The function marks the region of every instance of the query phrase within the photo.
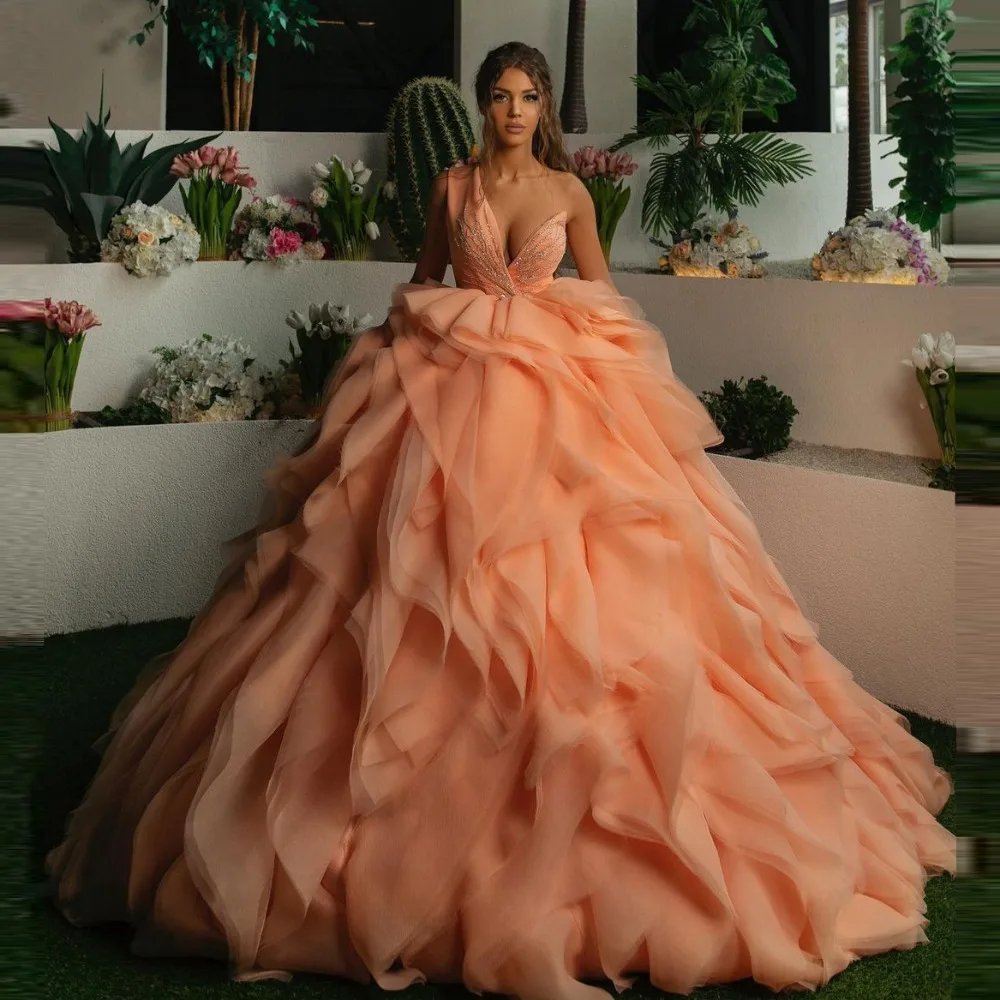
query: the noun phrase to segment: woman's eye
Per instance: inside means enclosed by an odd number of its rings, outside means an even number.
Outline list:
[[[538,94],[529,94],[524,98],[529,101],[538,101]]]
[[[500,93],[497,93],[493,95],[494,102],[498,102],[502,101],[506,96]]]

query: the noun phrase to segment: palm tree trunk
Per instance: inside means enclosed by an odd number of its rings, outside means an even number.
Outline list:
[[[871,127],[869,49],[869,21],[868,0],[849,0],[848,13],[848,137],[849,141],[848,164],[848,188],[846,214],[847,221],[873,207],[871,160]]]
[[[560,112],[560,117],[563,131],[567,133],[585,133],[588,127],[584,88],[584,55],[586,0],[570,0],[568,21],[565,77]]]

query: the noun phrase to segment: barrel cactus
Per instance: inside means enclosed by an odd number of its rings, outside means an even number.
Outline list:
[[[389,203],[389,226],[398,248],[406,260],[416,260],[424,239],[427,208],[434,176],[457,161],[466,159],[474,142],[474,136],[470,118],[459,88],[450,79],[438,77],[420,77],[407,83],[392,102],[387,119],[387,174],[395,189],[395,196]]]

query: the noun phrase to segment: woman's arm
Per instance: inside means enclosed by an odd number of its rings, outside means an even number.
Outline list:
[[[443,280],[450,256],[450,250],[447,231],[447,169],[436,175],[433,183],[430,201],[427,211],[427,221],[424,240],[415,269],[411,278],[411,283],[422,283],[429,278],[439,282]]]
[[[589,192],[581,180],[575,174],[567,174],[566,179],[570,207],[567,222],[567,239],[580,278],[584,280],[603,280],[614,288],[598,235],[595,208]]]

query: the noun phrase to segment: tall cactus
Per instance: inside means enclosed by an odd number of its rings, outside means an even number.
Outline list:
[[[396,196],[389,203],[389,226],[395,242],[405,259],[416,260],[423,242],[426,223],[426,211],[435,175],[457,161],[466,159],[474,142],[474,135],[469,115],[459,89],[450,79],[438,77],[420,77],[407,83],[392,102],[387,119],[387,176],[396,186]]]

